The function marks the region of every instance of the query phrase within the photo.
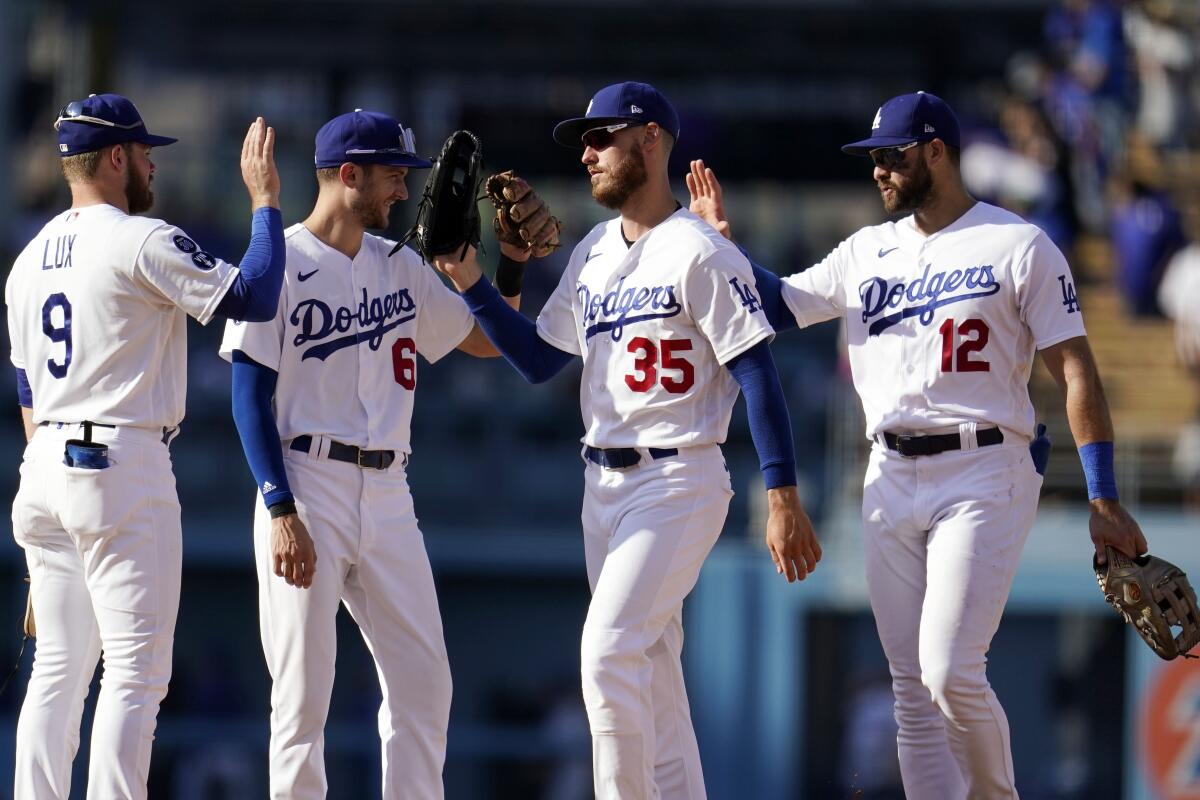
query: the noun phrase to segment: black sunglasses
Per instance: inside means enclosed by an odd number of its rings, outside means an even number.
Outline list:
[[[612,145],[617,132],[626,128],[637,127],[646,123],[625,122],[594,128],[584,132],[581,136],[581,140],[585,148],[591,147],[596,150],[602,150]]]
[[[869,155],[876,166],[889,171],[893,170],[903,164],[906,158],[905,152],[924,142],[915,141],[904,145],[878,148],[870,150]]]

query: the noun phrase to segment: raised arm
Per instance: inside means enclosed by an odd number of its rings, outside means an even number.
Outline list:
[[[1118,501],[1113,464],[1114,433],[1109,410],[1098,371],[1086,337],[1081,336],[1068,339],[1041,351],[1042,359],[1064,395],[1066,412],[1073,437],[1077,445],[1087,482],[1091,516],[1089,526],[1090,534],[1100,563],[1105,561],[1104,548],[1107,544],[1133,558],[1147,551],[1147,542],[1137,523]]]

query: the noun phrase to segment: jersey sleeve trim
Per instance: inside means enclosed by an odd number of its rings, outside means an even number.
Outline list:
[[[240,274],[240,269],[232,267],[225,276],[218,290],[214,292],[205,306],[201,314],[197,317],[197,321],[202,325],[206,325],[213,319],[216,309],[229,291]]]
[[[583,355],[577,339],[573,339],[569,342],[558,338],[550,333],[543,325],[539,317],[536,324],[536,329],[538,336],[551,345],[561,350],[577,356]]]
[[[765,340],[770,342],[774,337],[774,332],[769,325],[749,331],[749,335],[736,341],[719,352],[713,351],[718,363],[723,366],[733,359]]]
[[[1074,338],[1086,337],[1086,334],[1081,323],[1077,332],[1061,332],[1047,338],[1043,341],[1039,341],[1035,343],[1036,349],[1040,351]]]

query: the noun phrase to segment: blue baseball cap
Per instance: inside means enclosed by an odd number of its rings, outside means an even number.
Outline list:
[[[848,144],[841,148],[843,152],[853,155],[867,155],[873,149],[941,139],[947,145],[956,148],[960,146],[959,122],[952,109],[940,98],[927,92],[917,92],[891,98],[878,109],[872,124],[872,134],[869,138]]]
[[[137,109],[131,101],[119,94],[93,94],[84,99],[70,102],[61,109],[54,124],[60,157],[66,157],[97,150],[106,146],[128,142],[136,142],[152,146],[164,146],[177,142],[176,138],[154,135],[149,133]]]
[[[586,131],[605,126],[627,122],[641,124],[655,122],[677,140],[679,135],[679,122],[678,115],[666,97],[651,85],[644,83],[629,81],[604,87],[594,95],[583,117],[569,119],[559,123],[553,130],[553,139],[561,145],[583,150],[581,138]]]
[[[405,128],[395,119],[385,114],[355,108],[353,112],[340,115],[325,123],[317,133],[315,143],[315,168],[337,167],[344,163],[371,164],[425,168],[432,167],[432,162],[415,154],[415,142],[411,128]]]

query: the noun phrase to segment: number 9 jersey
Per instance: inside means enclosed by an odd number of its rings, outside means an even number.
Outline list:
[[[884,431],[920,431],[974,421],[991,423],[1032,438],[1035,418],[1027,387],[1035,351],[1086,334],[1069,267],[1060,251],[1041,230],[1003,209],[979,202],[951,225],[927,237],[917,230],[912,217],[863,229],[846,239],[818,265],[784,279],[782,295],[801,327],[844,315],[853,382],[862,400],[869,439]]]
[[[631,245],[624,238],[619,217],[596,226],[576,247],[559,284],[536,320],[540,337],[561,350],[584,357],[580,391],[586,445],[603,448],[638,447],[668,448],[723,443],[739,387],[724,364],[774,333],[759,302],[749,261],[730,243],[691,212],[681,209]]]
[[[5,289],[12,364],[26,371],[33,397],[33,421],[93,422],[155,428],[177,426],[184,416],[186,388],[186,315],[206,325],[237,275],[237,268],[210,255],[179,229],[156,219],[132,216],[112,206],[101,204],[68,210],[54,217],[17,257]]]

